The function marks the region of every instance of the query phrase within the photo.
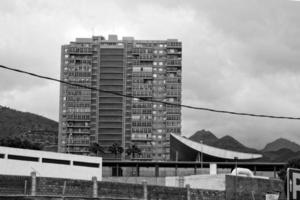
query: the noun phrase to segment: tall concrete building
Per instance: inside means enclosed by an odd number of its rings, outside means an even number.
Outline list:
[[[77,38],[75,42],[62,46],[61,55],[61,80],[94,88],[98,90],[94,90],[62,84],[60,90],[59,146],[59,151],[80,154],[88,154],[90,144],[96,142],[106,149],[114,143],[119,143],[125,150],[133,144],[141,148],[141,155],[137,155],[135,159],[148,160],[170,160],[170,133],[181,134],[181,108],[173,105],[167,105],[161,102],[181,103],[182,57],[182,44],[177,39],[157,40],[136,40],[132,37],[124,37],[120,40],[114,35],[109,35],[108,40],[101,36],[94,36],[90,38]],[[114,159],[114,156],[106,152],[105,157]],[[126,153],[117,158],[126,160]]]

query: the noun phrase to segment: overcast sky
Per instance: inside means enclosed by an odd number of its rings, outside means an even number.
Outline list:
[[[284,0],[225,0],[206,0],[185,1],[171,0],[157,1],[131,0],[110,1],[92,0],[0,0],[0,64],[25,70],[57,78],[60,76],[60,49],[62,44],[66,44],[78,37],[89,37],[96,35],[118,34],[120,36],[133,36],[137,39],[158,39],[177,38],[183,42],[183,104],[242,112],[300,117],[300,2]],[[218,137],[230,135],[236,138],[244,144],[253,147],[262,148],[265,143],[281,137],[300,143],[300,120],[280,120],[235,116],[183,109],[183,135],[189,136],[198,130],[204,129],[212,131]],[[0,69],[0,105],[34,113],[58,120],[58,114],[59,84],[7,71]]]

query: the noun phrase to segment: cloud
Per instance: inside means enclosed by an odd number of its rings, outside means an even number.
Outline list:
[[[300,106],[299,82],[300,78],[299,64],[300,42],[299,35],[300,29],[298,25],[300,18],[299,8],[300,4],[296,2],[279,0],[251,1],[230,0],[226,1],[200,0],[131,1],[62,0],[58,1],[32,0],[2,0],[0,8],[0,23],[1,27],[0,56],[1,64],[26,70],[58,78],[60,74],[60,47],[78,37],[91,37],[91,35],[102,35],[106,36],[111,33],[121,36],[133,36],[137,39],[158,39],[177,38],[183,42],[183,104],[242,112],[257,113],[292,116],[300,116],[300,112],[296,109]],[[230,134],[250,146],[261,147],[267,142],[280,137],[285,137],[300,142],[297,131],[300,127],[296,121],[261,119],[233,116],[183,109],[183,135],[190,135],[198,129],[209,129],[219,136]],[[5,71],[0,69],[0,104],[4,104],[18,109],[30,111],[47,116],[53,119],[58,119],[58,87],[49,82]],[[50,93],[44,93],[49,89]]]

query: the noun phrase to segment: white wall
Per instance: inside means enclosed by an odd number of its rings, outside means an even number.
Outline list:
[[[0,158],[0,174],[10,175],[14,175],[29,176],[32,171],[36,171],[37,176],[43,177],[66,178],[70,179],[91,180],[93,176],[97,177],[97,180],[102,181],[102,158],[70,154],[48,152],[44,151],[29,150],[14,148],[4,147],[0,147],[0,154],[5,154],[5,158]],[[34,157],[39,157],[39,162],[29,161],[24,161],[11,159],[7,159],[9,155],[14,155]],[[42,158],[66,160],[70,160],[70,165],[57,164],[47,163],[42,163]],[[99,163],[99,168],[92,167],[74,166],[72,161],[77,161],[91,163]]]
[[[214,190],[219,190],[224,191],[225,189],[225,174],[221,174],[217,175],[194,175],[182,177],[184,178],[184,184],[182,185],[187,186],[185,185],[189,184],[191,188],[203,189]],[[180,181],[180,177],[176,176],[178,177],[166,177],[165,183],[166,181],[166,186],[177,187],[181,186],[180,185],[179,183]]]

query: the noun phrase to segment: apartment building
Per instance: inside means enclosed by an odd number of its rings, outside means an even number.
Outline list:
[[[119,143],[125,150],[134,144],[141,150],[141,154],[136,156],[135,159],[148,160],[170,160],[170,133],[181,135],[181,110],[179,106],[173,105],[167,105],[163,102],[170,102],[176,104],[181,104],[182,56],[182,43],[175,39],[159,40],[136,40],[132,37],[124,37],[120,40],[116,35],[110,35],[107,39],[101,36],[94,36],[90,38],[79,38],[67,45],[62,45],[61,58],[61,79],[68,82],[94,88],[93,90],[87,88],[62,84],[60,90],[59,147],[59,151],[80,154],[88,154],[90,143],[97,142],[105,149],[115,143]],[[115,158],[107,151],[103,158]],[[118,159],[130,159],[124,154],[119,155]]]

